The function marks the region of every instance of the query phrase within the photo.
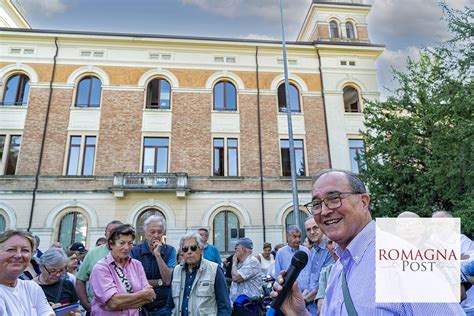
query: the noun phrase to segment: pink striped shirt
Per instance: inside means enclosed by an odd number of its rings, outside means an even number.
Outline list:
[[[117,293],[127,293],[127,292],[115,270],[112,263],[116,262],[110,252],[107,256],[96,264],[93,269],[90,278],[90,284],[93,291],[93,297],[91,309],[93,315],[101,316],[118,315],[139,316],[139,309],[126,309],[118,311],[111,311],[106,306],[107,302]],[[122,270],[133,288],[133,292],[137,292],[141,290],[149,284],[147,280],[143,267],[139,261],[129,258]]]

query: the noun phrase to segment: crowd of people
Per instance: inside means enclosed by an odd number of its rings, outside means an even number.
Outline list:
[[[281,308],[284,315],[461,315],[474,313],[474,289],[470,288],[474,280],[474,258],[469,259],[469,254],[474,255],[474,245],[468,237],[461,235],[462,259],[466,261],[461,288],[463,295],[461,304],[425,303],[402,303],[380,304],[375,302],[375,225],[369,209],[370,197],[362,181],[351,172],[340,170],[323,170],[313,177],[312,201],[306,205],[313,215],[303,223],[307,238],[302,242],[302,231],[298,226],[290,225],[286,231],[286,245],[279,244],[273,249],[271,243],[264,243],[261,253],[254,253],[253,241],[245,236],[236,241],[234,254],[222,260],[217,248],[208,243],[209,231],[204,227],[181,237],[178,250],[165,242],[166,224],[164,217],[156,215],[149,216],[144,223],[145,240],[139,244],[134,244],[136,233],[134,227],[115,220],[106,225],[105,236],[98,240],[94,248],[87,250],[82,243],[75,243],[64,249],[57,241],[43,253],[38,248],[40,240],[25,231],[9,230],[0,235],[0,315],[59,315],[65,311],[71,315],[124,315],[137,316],[184,315],[232,315],[244,295],[248,297],[259,297],[263,295],[264,276],[276,279],[271,296],[275,299],[281,292],[285,273],[296,250],[305,252],[309,259]],[[448,212],[435,212],[432,217],[451,217]],[[403,212],[400,217],[418,216]]]

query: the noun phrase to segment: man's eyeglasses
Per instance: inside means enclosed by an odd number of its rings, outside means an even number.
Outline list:
[[[48,273],[49,274],[53,275],[58,274],[62,274],[66,272],[66,268],[58,269],[51,269],[51,268],[49,269],[45,266],[43,265],[44,268]]]
[[[350,195],[363,194],[359,192],[336,192],[338,193],[333,193],[321,200],[315,199],[308,203],[304,205],[308,210],[310,212],[314,215],[319,215],[322,211],[322,203],[324,203],[328,209],[333,210],[339,208],[342,204],[342,200]]]
[[[198,247],[197,245],[194,245],[189,247],[183,246],[181,249],[183,253],[187,253],[189,249],[190,250],[193,252],[197,251]]]

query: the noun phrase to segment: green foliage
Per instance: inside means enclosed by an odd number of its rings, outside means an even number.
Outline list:
[[[364,111],[366,130],[363,134],[366,147],[365,157],[367,169],[361,173],[369,187],[373,201],[372,209],[375,216],[395,216],[404,211],[412,211],[424,217],[430,216],[433,211],[442,210],[450,211],[462,218],[462,229],[466,234],[474,235],[474,170],[473,165],[474,133],[473,112],[474,108],[473,60],[474,53],[473,44],[474,29],[472,8],[466,8],[462,11],[455,11],[442,4],[443,9],[454,38],[431,49],[424,49],[418,61],[408,59],[406,72],[393,70],[395,79],[400,83],[400,87],[385,101],[366,101]]]

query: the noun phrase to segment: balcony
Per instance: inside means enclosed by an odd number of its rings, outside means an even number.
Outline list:
[[[125,192],[166,192],[175,191],[178,198],[184,198],[187,192],[192,191],[187,185],[187,181],[188,177],[187,173],[181,172],[179,173],[114,173],[114,180],[112,190],[115,196],[119,198],[123,197]]]

